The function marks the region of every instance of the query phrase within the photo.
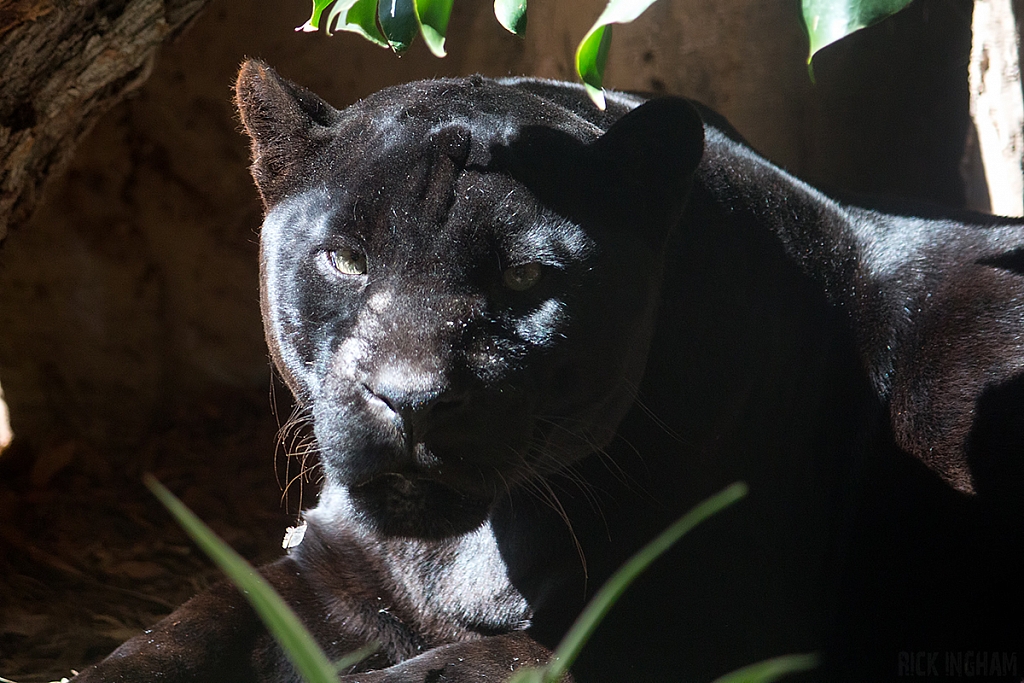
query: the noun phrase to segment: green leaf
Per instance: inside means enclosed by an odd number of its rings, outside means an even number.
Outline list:
[[[603,93],[603,77],[611,36],[611,23],[629,23],[639,17],[655,0],[609,0],[608,4],[593,26],[578,46],[576,54],[576,64],[577,72],[584,83],[591,98],[600,109],[605,109],[605,99]]]
[[[907,6],[911,0],[803,0],[802,5],[804,22],[809,36],[809,44],[808,64],[820,49],[854,32],[884,19]]]
[[[313,7],[310,17],[305,24],[296,28],[295,31],[314,32],[318,30],[320,17],[324,9],[331,4],[334,0],[313,0]]]
[[[798,654],[777,657],[744,667],[717,679],[712,683],[771,683],[791,674],[805,671],[815,668],[819,662],[818,656],[814,654]]]
[[[576,63],[577,71],[585,86],[587,93],[599,109],[604,110],[606,105],[603,89],[603,78],[612,32],[612,26],[600,26],[588,33],[578,47],[576,55]]]
[[[377,9],[377,15],[383,34],[393,51],[400,53],[406,51],[420,28],[417,20],[413,0],[380,0]]]
[[[377,25],[376,14],[377,0],[338,0],[334,5],[328,18],[326,28],[329,36],[332,30],[353,32],[374,43],[383,47],[389,47],[389,43],[381,33]]]
[[[446,33],[453,4],[453,0],[413,0],[414,9],[420,32],[431,52],[438,58],[446,56],[444,48]]]
[[[328,659],[296,615],[257,571],[232,549],[224,543],[178,499],[152,476],[147,474],[143,482],[167,508],[196,543],[225,573],[240,590],[284,650],[286,655],[307,683],[337,683],[337,669]]]
[[[497,19],[504,28],[510,32],[518,36],[524,35],[527,24],[527,0],[494,0],[494,12]]]
[[[521,669],[509,679],[509,683],[552,683],[558,680],[567,672],[589,638],[607,613],[631,583],[656,559],[666,551],[684,535],[706,519],[738,501],[747,494],[748,488],[744,482],[736,482],[701,503],[680,518],[636,553],[610,577],[590,601],[561,641],[548,665],[539,669]]]

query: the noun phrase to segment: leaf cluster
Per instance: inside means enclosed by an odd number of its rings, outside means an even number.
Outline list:
[[[418,33],[436,57],[444,57],[448,24],[454,0],[314,0],[310,19],[295,30],[313,32],[322,28],[329,35],[335,31],[353,32],[376,44],[400,53],[408,49]],[[803,19],[809,38],[808,65],[816,53],[824,47],[860,29],[876,23],[904,8],[911,0],[802,0]],[[655,0],[609,0],[607,6],[578,45],[575,56],[576,71],[591,98],[600,109],[606,108],[603,87],[604,73],[611,42],[613,25],[631,23],[651,6]],[[527,22],[527,0],[494,0],[494,12],[497,20],[507,31],[520,36],[525,33]],[[331,7],[325,21],[322,13]]]

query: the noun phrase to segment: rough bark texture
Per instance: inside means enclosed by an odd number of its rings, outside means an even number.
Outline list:
[[[9,421],[8,409],[4,398],[2,386],[0,389],[0,452],[9,445],[13,437]]]
[[[988,195],[988,204],[994,214],[1020,217],[1024,211],[1024,173],[1022,169],[1022,153],[1024,149],[1024,104],[1019,66],[1017,29],[1010,0],[977,0],[974,9],[972,48],[969,72],[971,112]]]
[[[33,210],[44,182],[67,162],[78,140],[88,131],[101,114],[146,80],[151,70],[156,47],[177,33],[203,6],[208,0],[0,0],[0,207],[0,242],[6,237],[9,223],[21,221]]]

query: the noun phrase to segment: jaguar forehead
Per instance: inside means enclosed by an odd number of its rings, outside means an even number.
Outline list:
[[[456,200],[455,183],[464,168],[463,164],[468,150],[470,133],[461,127],[445,128],[431,137],[425,161],[425,180],[422,192],[421,207],[423,218],[432,223],[439,223],[443,221]]]
[[[408,148],[409,142],[429,140],[443,130],[460,129],[471,134],[465,147],[456,145],[460,152],[452,155],[468,166],[488,167],[494,146],[504,146],[517,137],[524,128],[537,126],[556,129],[570,134],[582,141],[592,141],[601,135],[603,129],[580,114],[532,93],[484,77],[434,79],[399,85],[379,91],[341,112],[341,119],[364,148],[379,149],[397,144]]]
[[[472,136],[461,124],[430,128],[417,125],[404,126],[393,120],[380,131],[374,144],[353,146],[344,140],[333,148],[332,178],[327,183],[339,189],[351,213],[350,218],[365,225],[381,225],[392,229],[407,218],[427,226],[442,224],[456,200],[456,185],[464,170]]]

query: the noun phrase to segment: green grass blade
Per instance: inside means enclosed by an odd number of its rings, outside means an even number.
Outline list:
[[[909,4],[911,0],[803,0],[802,5],[803,17],[809,38],[809,52],[807,60],[809,64],[814,55],[821,49],[856,31],[876,23],[901,10]]]
[[[736,502],[747,494],[748,488],[744,482],[736,482],[702,502],[684,515],[635,554],[609,578],[578,617],[557,648],[550,663],[542,669],[522,670],[510,679],[510,683],[551,683],[560,679],[569,669],[583,647],[603,618],[626,589],[648,566],[687,533],[703,521]]]
[[[197,544],[228,576],[243,594],[283,649],[286,655],[307,683],[337,683],[336,669],[295,614],[251,565],[224,543],[197,517],[152,475],[146,474],[143,482],[164,505]]]
[[[507,683],[546,683],[555,679],[548,678],[548,669],[545,667],[525,667],[518,670],[508,679]]]
[[[337,0],[327,20],[328,35],[331,29],[356,33],[369,41],[386,48],[389,47],[389,43],[383,35],[377,25],[377,0]]]
[[[420,32],[425,42],[432,53],[438,58],[446,56],[444,48],[446,33],[453,4],[453,0],[413,0],[414,9]]]
[[[655,0],[610,0],[601,15],[579,44],[576,54],[576,66],[578,75],[584,83],[591,98],[600,109],[605,109],[605,99],[603,93],[603,76],[611,39],[611,24],[617,23],[622,24],[631,22],[638,18]]]
[[[332,664],[336,673],[341,673],[350,667],[355,666],[380,649],[378,643],[371,643],[362,647],[347,654]]]
[[[524,35],[527,27],[527,0],[494,0],[494,14],[501,25],[507,30],[515,35],[520,36]]]
[[[796,654],[773,658],[743,668],[716,679],[713,683],[772,683],[788,675],[809,670],[815,668],[819,662],[818,656],[814,654]]]
[[[419,30],[419,24],[417,20],[413,0],[380,0],[377,7],[377,16],[382,32],[393,51],[399,53],[406,51]]]

